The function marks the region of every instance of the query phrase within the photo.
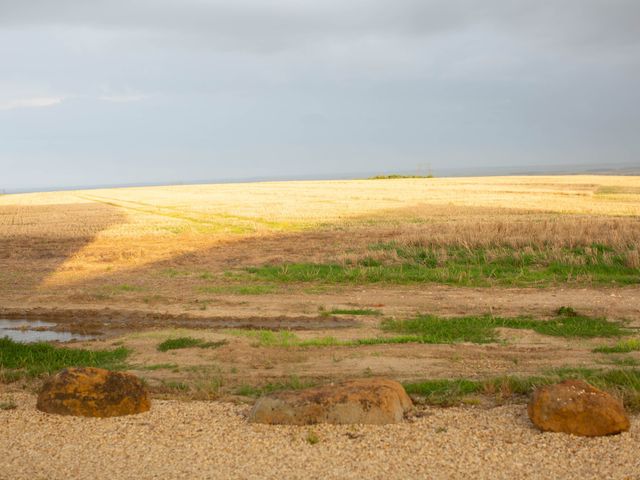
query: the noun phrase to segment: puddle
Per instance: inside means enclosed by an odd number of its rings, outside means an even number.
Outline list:
[[[322,330],[342,328],[358,328],[362,326],[360,319],[318,316],[231,317],[227,316],[191,317],[185,314],[173,315],[167,313],[111,310],[107,308],[99,310],[48,310],[39,308],[28,310],[4,311],[0,308],[0,338],[6,336],[15,341],[27,343],[42,341],[53,341],[66,342],[74,340],[83,341],[113,337],[132,332],[160,328],[220,329],[237,328],[276,330]]]
[[[0,319],[0,338],[7,337],[15,341],[23,343],[48,342],[52,341],[67,342],[73,340],[91,340],[97,337],[94,335],[85,335],[72,332],[52,330],[58,325],[56,323],[34,320],[6,320]]]

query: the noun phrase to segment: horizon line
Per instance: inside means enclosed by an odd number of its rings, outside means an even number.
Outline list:
[[[375,176],[392,175],[413,175],[427,177],[423,172],[402,170],[398,171],[349,173],[321,174],[235,177],[212,179],[194,179],[174,181],[164,181],[134,182],[95,184],[7,188],[0,188],[0,195],[65,191],[123,188],[157,187],[168,186],[229,184],[238,183],[257,183],[299,181],[364,180],[370,179]],[[433,178],[491,177],[500,176],[545,176],[580,175],[633,176],[640,175],[640,164],[636,166],[629,164],[620,164],[609,167],[597,167],[593,165],[566,165],[562,166],[544,165],[530,165],[519,167],[452,167],[440,169],[443,174],[434,174]]]

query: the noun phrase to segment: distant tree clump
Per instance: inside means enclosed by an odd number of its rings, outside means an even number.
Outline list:
[[[408,175],[393,174],[389,175],[379,175],[368,178],[372,180],[389,179],[405,179],[426,178],[434,178],[434,176],[430,174],[431,175]]]

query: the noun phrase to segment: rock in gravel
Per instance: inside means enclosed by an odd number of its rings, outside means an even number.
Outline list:
[[[141,413],[149,410],[151,405],[148,392],[140,379],[133,375],[121,372],[113,372],[108,370],[96,368],[67,368],[49,378],[44,384],[39,394],[36,407],[43,412],[65,415],[92,417],[113,417]]]
[[[560,383],[539,388],[534,393],[528,407],[529,418],[542,431],[561,432],[584,436],[601,436],[615,434],[628,430],[631,425],[621,402],[607,393],[579,380],[568,380]]]
[[[321,423],[338,424],[388,424],[401,422],[406,412],[412,407],[412,402],[400,383],[386,379],[362,379],[349,381],[335,385],[330,385],[297,391],[283,392],[259,398],[249,416],[249,422],[272,424],[304,425]]]

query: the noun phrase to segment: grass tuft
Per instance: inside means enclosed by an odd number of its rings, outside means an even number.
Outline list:
[[[162,352],[165,352],[169,350],[188,348],[196,346],[200,344],[203,341],[201,340],[190,337],[182,337],[178,338],[170,339],[164,341],[157,346],[157,349]]]
[[[224,340],[220,341],[214,341],[206,342],[203,340],[190,337],[180,337],[178,338],[168,339],[159,344],[157,347],[158,351],[165,352],[171,350],[195,347],[204,348],[218,348],[228,343]]]
[[[307,434],[306,438],[306,442],[311,445],[319,444],[320,440],[320,439],[316,432],[310,430]]]

